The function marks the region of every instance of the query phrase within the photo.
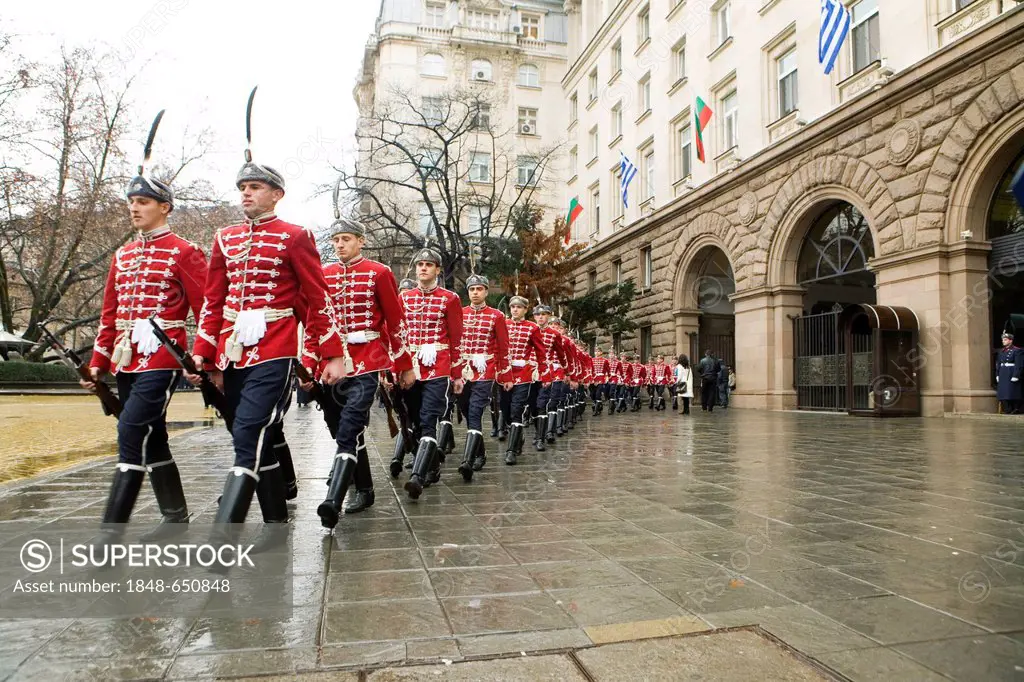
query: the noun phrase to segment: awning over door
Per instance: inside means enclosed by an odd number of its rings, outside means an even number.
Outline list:
[[[851,319],[859,314],[864,314],[873,329],[905,331],[919,331],[919,320],[913,310],[905,307],[874,304],[854,304],[845,308],[840,317],[840,329],[844,329]]]

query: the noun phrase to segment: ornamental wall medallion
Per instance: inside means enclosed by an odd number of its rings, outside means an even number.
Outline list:
[[[740,220],[743,225],[748,226],[753,223],[756,217],[758,204],[756,195],[752,192],[747,192],[738,199],[738,212]]]
[[[895,165],[904,165],[916,155],[920,147],[921,131],[919,124],[915,121],[910,119],[903,119],[895,125],[889,137],[888,144],[888,156],[891,163]]]

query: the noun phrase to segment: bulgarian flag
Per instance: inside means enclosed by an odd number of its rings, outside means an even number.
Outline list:
[[[705,151],[703,141],[703,133],[707,128],[713,112],[704,102],[700,97],[697,97],[696,102],[695,118],[696,128],[696,140],[697,154],[698,158],[701,162],[705,162]]]
[[[583,212],[583,208],[578,201],[578,197],[574,197],[570,203],[566,219],[566,232],[564,242],[567,246],[570,242],[570,237],[573,223],[579,216]]]

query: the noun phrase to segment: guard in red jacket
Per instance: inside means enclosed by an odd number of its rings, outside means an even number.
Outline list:
[[[561,398],[558,402],[558,426],[557,431],[558,435],[563,435],[575,426],[576,394],[579,384],[580,363],[579,352],[572,338],[568,335],[564,321],[555,316],[548,323],[557,331],[561,338],[561,343],[566,360],[566,364],[564,369],[565,375],[561,393]]]
[[[463,389],[463,360],[459,352],[463,330],[463,312],[459,298],[455,293],[440,286],[437,281],[442,265],[440,254],[425,247],[414,256],[418,286],[400,294],[407,320],[409,349],[413,354],[417,380],[410,390],[405,393],[411,419],[418,421],[420,437],[411,475],[404,487],[411,499],[419,499],[423,488],[440,479],[440,462],[438,450],[438,423],[448,411],[451,388],[457,396]]]
[[[625,388],[622,384],[624,368],[622,363],[616,356],[614,349],[610,349],[608,353],[608,363],[609,369],[608,380],[609,388],[608,392],[609,404],[609,415],[613,415],[617,413],[622,398],[621,393]]]
[[[593,370],[591,384],[591,398],[593,402],[593,417],[602,413],[604,406],[604,399],[610,397],[610,388],[609,379],[610,369],[609,360],[605,357],[603,348],[597,347],[595,353],[593,360]]]
[[[214,523],[240,524],[245,520],[253,495],[256,491],[266,524],[287,523],[288,517],[283,476],[267,433],[282,421],[291,395],[292,364],[299,352],[297,310],[304,300],[310,310],[305,320],[308,333],[319,341],[319,354],[327,360],[322,379],[331,386],[345,376],[344,351],[313,236],[309,231],[279,219],[273,211],[284,194],[284,179],[275,169],[254,163],[246,149],[246,161],[236,179],[246,220],[239,224],[219,229],[215,236],[205,291],[205,301],[193,350],[195,362],[212,369],[213,380],[221,385],[236,416],[232,431],[235,453],[234,465],[228,475]],[[198,376],[188,379],[198,384]]]
[[[537,412],[534,445],[539,452],[544,450],[544,441],[551,445],[556,442],[556,435],[564,435],[564,425],[560,423],[558,409],[565,386],[565,369],[567,358],[563,346],[563,337],[550,322],[552,311],[548,305],[540,304],[533,309],[534,318],[540,329],[542,341],[546,350],[546,359],[549,370],[546,380],[547,385],[541,387],[537,402]]]
[[[324,528],[336,527],[350,483],[355,482],[355,495],[344,507],[345,514],[361,511],[374,504],[373,480],[365,447],[359,448],[360,436],[365,443],[365,433],[382,371],[393,369],[402,388],[410,388],[415,378],[409,353],[405,346],[407,331],[405,316],[394,276],[387,266],[364,257],[361,252],[365,242],[365,227],[358,221],[338,218],[331,227],[331,239],[339,261],[323,268],[340,331],[345,341],[347,376],[326,393],[340,405],[340,416],[336,433],[337,451],[326,498],[317,510]],[[320,360],[314,353],[304,354],[304,364],[310,365]],[[310,384],[302,386],[308,390],[314,387]]]
[[[143,537],[147,540],[164,539],[185,530],[189,515],[178,468],[169,449],[165,412],[181,376],[179,364],[154,336],[149,320],[152,316],[173,340],[187,348],[185,324],[189,311],[198,319],[207,267],[206,257],[197,246],[173,233],[166,221],[174,206],[173,192],[167,184],[146,176],[140,165],[139,175],[130,182],[127,192],[129,215],[138,236],[115,251],[107,277],[98,331],[90,364],[93,382],[81,382],[86,389],[95,390],[95,383],[112,370],[116,375],[118,394],[124,408],[118,420],[118,460],[102,521],[104,541],[116,543],[130,517],[147,471],[164,522]],[[150,133],[150,145],[160,117]]]
[[[471,304],[463,308],[463,330],[461,355],[465,362],[463,376],[466,380],[465,388],[459,398],[459,408],[467,419],[467,437],[464,458],[458,469],[466,482],[472,481],[473,471],[480,471],[486,462],[486,458],[482,428],[482,416],[490,401],[492,388],[496,380],[507,390],[512,387],[512,378],[510,370],[508,333],[504,316],[500,311],[485,304],[490,282],[485,276],[474,274],[467,279],[467,288]]]
[[[506,320],[509,342],[509,355],[513,378],[512,390],[504,389],[501,395],[501,408],[510,427],[505,459],[506,465],[515,465],[522,452],[526,411],[530,401],[530,393],[534,388],[534,377],[538,377],[542,388],[550,388],[549,371],[547,360],[547,349],[544,345],[538,324],[525,319],[529,302],[526,298],[516,295],[509,300],[511,317]],[[541,441],[538,450],[544,449]]]

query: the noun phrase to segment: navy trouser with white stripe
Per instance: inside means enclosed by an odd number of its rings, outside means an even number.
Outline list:
[[[466,382],[462,393],[458,396],[459,408],[466,417],[468,429],[480,431],[482,427],[482,416],[489,407],[491,393],[494,382],[490,380]]]
[[[450,380],[447,376],[424,381],[416,381],[412,387],[406,393],[406,403],[409,409],[410,418],[414,420],[419,424],[421,431],[421,437],[431,438],[436,441],[438,422],[449,410],[449,394]]]
[[[290,400],[292,361],[289,357],[269,361],[242,369],[231,366],[223,371],[225,396],[229,406],[234,407],[235,417],[232,432],[235,453],[234,466],[256,473],[260,470],[270,468],[277,465],[272,427],[282,421]]]
[[[136,373],[118,372],[116,376],[119,397],[123,405],[122,412],[117,422],[118,440],[118,462],[138,466],[147,466],[171,460],[166,423],[166,410],[182,373],[174,370],[154,370]]]
[[[379,372],[371,372],[342,380],[333,386],[323,385],[323,391],[341,407],[336,434],[337,456],[346,455],[357,460],[356,485],[359,489],[372,489],[372,481],[365,442],[365,430],[369,423],[371,410],[379,383]]]

